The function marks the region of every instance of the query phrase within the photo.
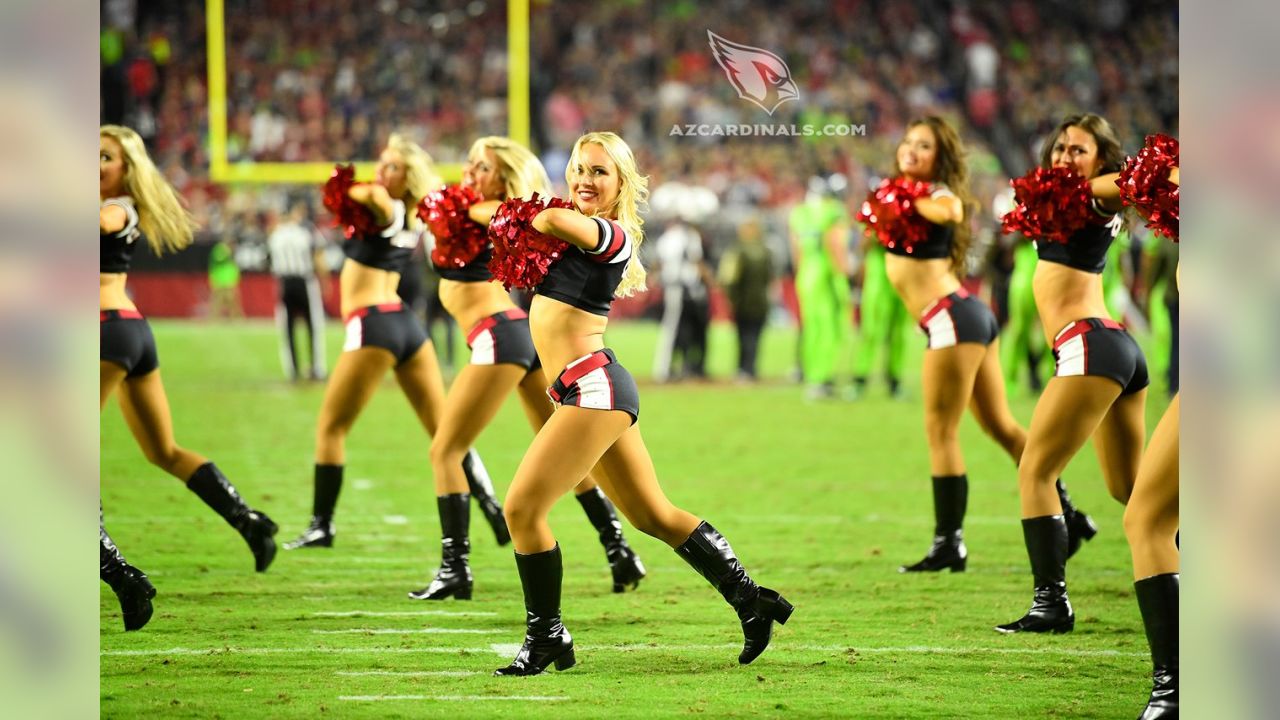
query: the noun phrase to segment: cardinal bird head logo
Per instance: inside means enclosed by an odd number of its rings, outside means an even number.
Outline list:
[[[799,98],[799,91],[785,62],[775,54],[763,49],[731,42],[708,29],[709,43],[716,61],[722,68],[741,98],[751,101],[771,115],[782,103]]]

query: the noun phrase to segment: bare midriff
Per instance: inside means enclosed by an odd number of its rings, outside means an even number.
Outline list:
[[[136,307],[125,291],[127,273],[100,273],[100,310],[136,310]]]
[[[439,286],[439,297],[444,308],[454,319],[464,334],[469,332],[478,323],[485,318],[517,307],[500,284],[492,281],[467,282],[442,279]]]
[[[1056,263],[1039,261],[1033,279],[1033,291],[1045,336],[1050,345],[1057,334],[1070,323],[1087,318],[1111,318],[1105,305],[1101,274],[1087,272]]]
[[[925,310],[931,303],[956,291],[962,286],[952,270],[951,260],[947,258],[933,259],[919,259],[889,254],[886,257],[886,273],[890,281],[913,318],[919,319]]]
[[[342,268],[340,275],[341,313],[344,318],[360,308],[397,302],[401,301],[396,292],[400,277],[399,273],[373,268],[347,258]]]
[[[608,321],[607,317],[594,314],[548,297],[536,295],[533,300],[530,312],[530,326],[535,348],[550,380],[554,379],[572,362],[604,347],[604,334]]]

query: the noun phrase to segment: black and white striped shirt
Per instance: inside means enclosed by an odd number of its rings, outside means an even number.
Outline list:
[[[287,222],[280,225],[273,231],[268,240],[268,248],[272,273],[278,277],[294,276],[311,277],[315,272],[314,252],[316,248],[314,233],[301,224]]]

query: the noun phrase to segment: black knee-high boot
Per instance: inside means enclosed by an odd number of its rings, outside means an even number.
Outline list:
[[[187,482],[187,487],[199,497],[242,535],[255,556],[255,569],[259,572],[265,572],[275,557],[277,549],[274,539],[278,527],[266,514],[248,507],[230,482],[211,461],[199,467]]]
[[[442,600],[452,596],[460,600],[470,600],[472,595],[473,579],[468,560],[470,548],[469,536],[470,496],[466,493],[437,496],[437,502],[442,534],[441,547],[441,564],[433,580],[427,587],[409,593],[409,598],[423,600]]]
[[[100,521],[100,578],[110,586],[117,596],[121,606],[125,630],[132,631],[140,629],[148,623],[153,613],[152,599],[156,594],[156,590],[142,571],[128,564]]]
[[[1062,515],[1051,515],[1022,520],[1024,538],[1033,574],[1035,587],[1033,604],[1025,616],[1014,622],[997,626],[995,630],[1006,633],[1023,632],[1041,632],[1064,633],[1074,629],[1074,613],[1068,598],[1065,580],[1067,533],[1065,521]]]
[[[471,495],[478,503],[486,520],[491,527],[498,545],[504,546],[510,543],[511,539],[502,508],[497,498],[489,475],[476,450],[472,448],[465,454],[462,464]]]
[[[574,645],[571,637],[561,621],[560,605],[563,568],[560,548],[558,544],[552,550],[526,555],[514,554],[522,585],[526,610],[526,635],[523,645],[511,665],[494,671],[496,676],[523,676],[539,674],[554,663],[557,670],[567,670],[575,665]]]
[[[744,647],[739,657],[740,664],[749,664],[767,648],[771,639],[773,623],[785,624],[794,610],[793,606],[775,591],[758,586],[748,575],[725,538],[708,523],[703,520],[684,543],[676,548],[676,552],[715,587],[736,611],[740,619],[744,638]]]
[[[1068,543],[1067,558],[1072,557],[1080,548],[1084,542],[1090,540],[1097,534],[1098,528],[1095,522],[1085,513],[1074,506],[1063,482],[1060,478],[1056,481],[1056,488],[1062,508],[1068,531]]]
[[[966,474],[951,476],[934,476],[932,480],[935,515],[935,532],[931,548],[922,560],[912,565],[899,567],[899,572],[934,572],[949,569],[953,572],[964,572],[967,561],[967,549],[964,543],[962,526],[967,507],[968,485]]]
[[[1152,576],[1135,582],[1135,590],[1153,660],[1153,688],[1147,705],[1138,720],[1165,720],[1178,717],[1179,653],[1179,573]]]
[[[333,516],[343,481],[344,465],[316,464],[314,468],[313,512],[309,526],[300,536],[284,545],[286,550],[303,548],[332,547],[335,535]]]
[[[622,526],[618,518],[613,505],[598,487],[576,496],[589,520],[598,532],[599,539],[606,552],[613,579],[613,593],[623,593],[627,588],[636,589],[640,580],[646,576],[646,570],[635,552],[630,548],[623,535]]]

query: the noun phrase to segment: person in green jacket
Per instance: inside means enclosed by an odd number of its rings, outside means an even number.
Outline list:
[[[1008,322],[1005,329],[1001,349],[1001,360],[1007,385],[1015,385],[1024,364],[1028,367],[1030,387],[1036,394],[1043,388],[1043,378],[1040,373],[1039,360],[1044,354],[1045,344],[1032,288],[1032,282],[1038,258],[1035,245],[1019,235],[1015,241],[1013,270],[1010,278],[1008,304]]]
[[[885,268],[885,248],[868,237],[862,243],[863,258],[862,276],[860,341],[855,349],[853,359],[853,399],[860,398],[864,393],[876,357],[880,349],[887,347],[886,378],[890,393],[894,398],[902,398],[901,381],[905,365],[907,337],[913,324],[905,306],[889,281]]]
[[[845,187],[843,176],[836,175],[827,179],[816,177],[810,179],[806,200],[792,210],[789,219],[791,252],[796,274],[795,283],[801,318],[801,363],[808,396],[813,399],[834,397],[836,360],[847,340],[850,321],[850,295],[848,286],[846,245],[849,229],[849,216],[843,203],[833,196]]]
[[[235,261],[233,247],[230,241],[223,240],[214,245],[210,252],[208,277],[211,292],[210,305],[210,317],[243,318],[239,294],[240,271]]]

